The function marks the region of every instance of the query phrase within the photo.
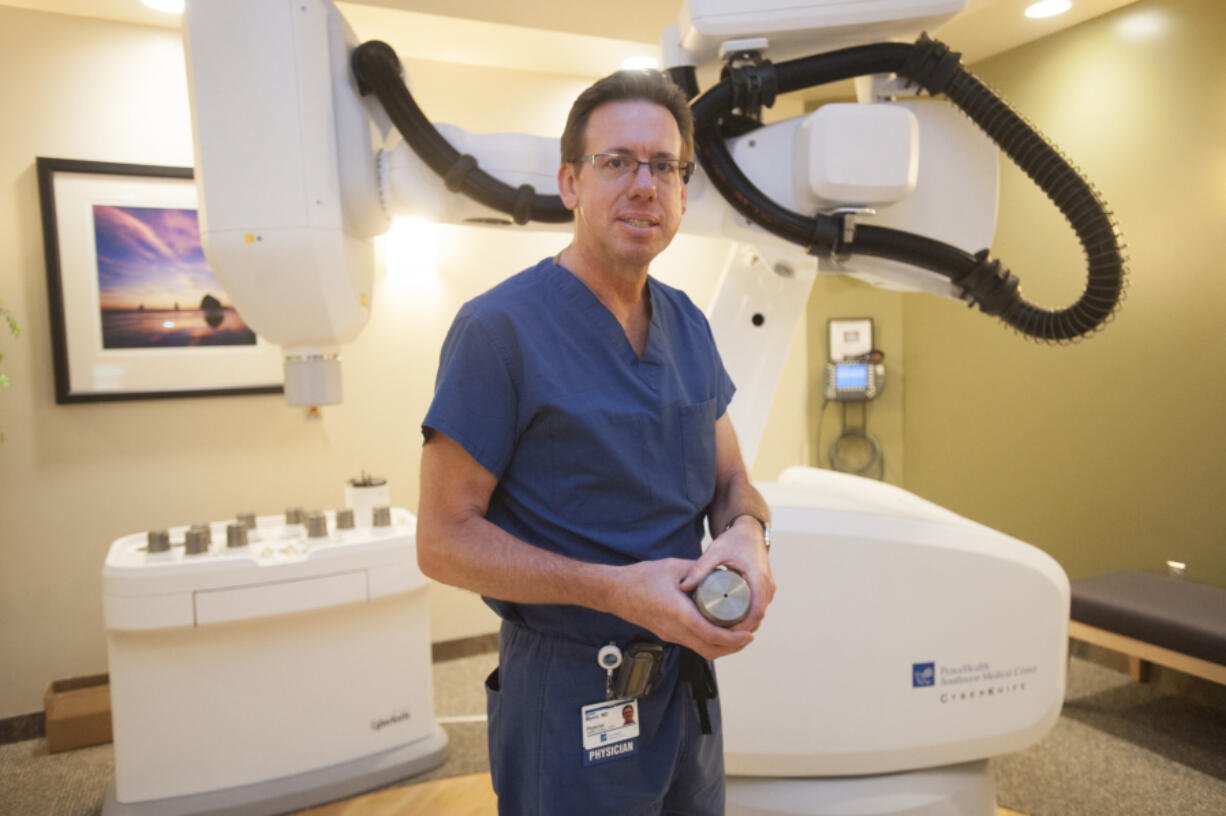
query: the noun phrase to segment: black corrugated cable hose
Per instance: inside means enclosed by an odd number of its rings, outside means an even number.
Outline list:
[[[862,75],[895,73],[935,94],[943,93],[976,123],[1053,201],[1072,226],[1088,257],[1088,284],[1079,299],[1069,308],[1050,311],[1025,302],[1018,290],[1018,280],[985,250],[973,255],[950,245],[903,231],[864,225],[857,226],[851,251],[915,265],[949,277],[967,299],[1026,335],[1049,341],[1071,341],[1097,330],[1112,317],[1123,295],[1127,263],[1118,227],[1096,190],[1042,135],[960,64],[960,55],[924,35],[913,45],[893,43],[862,46],[786,62],[775,66],[779,94]],[[813,218],[790,211],[767,198],[736,166],[719,131],[720,120],[731,111],[733,94],[726,79],[694,101],[696,153],[712,183],[739,212],[774,234],[805,247],[816,254],[826,254],[838,247],[842,230],[842,217],[819,215]],[[691,97],[698,92],[692,68],[672,68],[669,73]]]
[[[405,141],[430,168],[443,177],[449,190],[462,193],[484,205],[509,215],[518,225],[533,220],[549,223],[563,223],[572,220],[573,215],[557,195],[540,195],[529,184],[514,188],[480,170],[473,156],[460,154],[432,125],[416,103],[401,77],[400,63],[393,49],[382,41],[369,41],[358,46],[352,53],[350,62],[361,94],[374,93]]]
[[[960,65],[960,55],[923,35],[915,45],[888,43],[860,46],[773,65],[778,94],[863,75],[896,73],[934,94],[945,93],[1052,199],[1072,225],[1088,256],[1089,281],[1079,300],[1064,310],[1048,310],[1026,303],[1018,291],[1018,280],[983,250],[973,255],[953,246],[904,231],[866,225],[856,227],[853,244],[842,249],[911,264],[949,277],[967,300],[1031,337],[1055,341],[1073,340],[1095,331],[1112,317],[1123,294],[1126,266],[1119,230],[1098,193],[1066,159],[1009,106]],[[374,40],[356,48],[350,60],[362,94],[374,92],[409,146],[454,190],[508,215],[521,224],[531,220],[563,224],[574,217],[557,195],[540,195],[528,184],[515,189],[482,171],[473,157],[459,154],[424,116],[401,79],[399,61],[389,45]],[[774,234],[823,255],[839,249],[844,224],[841,216],[804,216],[770,201],[736,166],[720,134],[719,122],[732,111],[734,92],[727,79],[693,101],[696,155],[714,185],[736,210]],[[669,73],[691,99],[699,93],[693,68],[670,68]]]

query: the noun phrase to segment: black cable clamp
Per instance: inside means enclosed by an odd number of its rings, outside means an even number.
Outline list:
[[[865,207],[848,206],[838,208],[828,213],[816,215],[814,226],[813,240],[807,248],[809,254],[825,258],[838,267],[848,260],[854,252],[855,231],[857,224],[857,215],[876,215],[876,209]]]
[[[778,90],[777,76],[773,63],[769,60],[763,60],[755,54],[751,56],[738,55],[738,58],[747,58],[753,61],[738,63],[731,59],[722,72],[722,78],[727,78],[730,82],[733,96],[731,109],[740,111],[743,116],[756,121],[761,122],[761,111],[763,107],[772,107],[775,103]]]
[[[855,221],[854,212],[837,212],[830,214],[820,214],[815,217],[812,239],[806,250],[808,254],[829,260],[839,265],[850,257],[854,241]]]
[[[960,288],[970,307],[976,305],[986,314],[995,316],[1004,313],[1018,298],[1019,281],[1008,269],[1004,268],[998,260],[989,260],[989,251],[985,249],[975,254],[976,264],[960,274],[951,278],[952,282]]]
[[[528,184],[523,184],[517,188],[511,215],[515,223],[521,225],[526,224],[532,217],[535,194],[535,188]]]
[[[478,161],[470,154],[463,154],[456,159],[444,176],[444,182],[447,189],[453,193],[460,192],[469,175],[478,168]]]
[[[372,92],[374,88],[374,77],[370,74],[380,63],[390,68],[392,75],[399,76],[401,72],[401,64],[393,48],[383,41],[371,40],[356,46],[350,56],[350,66],[356,80],[359,93],[364,96]]]
[[[961,64],[961,53],[952,51],[943,43],[929,38],[925,31],[914,45],[911,53],[896,72],[914,85],[921,86],[933,96],[945,91],[953,77],[959,72]]]

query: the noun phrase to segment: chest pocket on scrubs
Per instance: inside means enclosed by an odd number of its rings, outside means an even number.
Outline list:
[[[579,413],[560,412],[549,417],[547,426],[552,452],[554,503],[563,517],[579,526],[600,525],[627,525],[652,504],[651,475],[646,470],[645,444],[643,416],[639,414],[596,410]]]
[[[716,457],[715,424],[716,399],[712,399],[705,402],[680,407],[678,419],[681,436],[684,441],[684,451],[681,458],[686,496],[698,510],[709,506],[714,494]]]

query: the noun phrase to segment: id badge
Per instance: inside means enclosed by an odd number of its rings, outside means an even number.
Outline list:
[[[585,767],[636,753],[638,749],[639,726],[638,713],[638,701],[633,699],[620,699],[582,706],[581,713],[582,741]]]

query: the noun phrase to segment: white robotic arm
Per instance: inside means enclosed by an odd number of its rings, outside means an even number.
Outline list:
[[[1107,253],[1120,273],[1094,293],[1095,314],[1039,327],[1030,311],[1013,318],[1017,280],[985,257],[995,227],[997,150],[948,103],[921,100],[825,106],[812,114],[762,128],[752,117],[779,91],[866,71],[880,73],[911,59],[920,83],[951,64],[948,56],[931,50],[850,57],[811,67],[804,59],[773,66],[761,56],[794,53],[806,42],[823,47],[907,36],[962,9],[966,0],[893,0],[851,4],[814,0],[777,14],[743,11],[753,5],[729,0],[691,0],[663,40],[674,78],[696,94],[692,65],[726,56],[732,77],[694,102],[702,167],[692,181],[685,231],[733,238],[752,248],[735,255],[711,318],[721,346],[747,350],[739,381],[755,381],[766,405],[740,406],[742,427],[761,422],[782,368],[762,379],[761,360],[781,357],[800,313],[780,305],[805,301],[816,255],[825,267],[881,285],[968,299],[1030,333],[1062,340],[1091,330],[1112,312],[1119,293],[1123,266],[1114,239]],[[362,70],[370,87],[360,88],[350,62],[356,39],[328,0],[213,0],[188,4],[186,30],[204,244],[216,274],[256,332],[285,349],[287,401],[314,406],[340,401],[339,346],[355,337],[368,317],[373,283],[373,241],[395,215],[416,214],[441,223],[509,223],[554,230],[570,218],[553,193],[558,155],[556,140],[510,134],[478,136],[430,124],[404,88],[393,52],[378,42],[363,45]],[[389,117],[407,140],[391,147]],[[769,332],[747,318],[774,313]],[[773,86],[744,98],[754,82]]]
[[[340,401],[339,346],[357,337],[368,317],[374,278],[373,238],[391,225],[380,205],[375,160],[380,139],[373,123],[383,117],[376,104],[367,110],[348,73],[347,54],[356,42],[337,10],[328,2],[249,2],[245,0],[214,0],[188,3],[184,27],[191,101],[202,241],[213,270],[249,324],[266,339],[284,347],[287,401],[294,405],[328,404]]]

